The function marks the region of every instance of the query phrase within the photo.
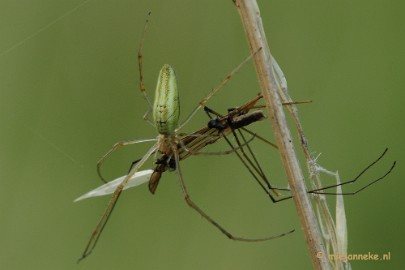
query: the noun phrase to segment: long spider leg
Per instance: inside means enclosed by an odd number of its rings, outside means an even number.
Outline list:
[[[292,198],[291,196],[276,199],[269,191],[269,189],[275,192],[275,190],[288,190],[288,189],[272,187],[268,189],[263,183],[262,181],[266,182],[267,178],[262,174],[259,172],[257,168],[253,165],[251,160],[246,156],[242,154],[241,155],[238,151],[234,151],[239,159],[240,160],[251,175],[259,185],[270,198],[273,203],[276,203]],[[224,137],[225,140],[231,148],[235,147],[233,145],[227,137]]]
[[[354,192],[351,192],[354,194],[348,193],[325,193],[321,191],[339,186],[342,186],[356,182],[362,175],[377,163],[384,157],[388,150],[388,148],[386,148],[382,154],[374,161],[370,164],[357,175],[354,179],[347,181],[341,183],[336,185],[331,185],[317,189],[309,191],[307,192],[317,194],[317,193],[321,194],[332,195],[353,195],[361,191],[377,182],[381,180],[386,176],[392,171],[396,164],[396,160],[392,165],[391,168],[382,176],[373,181],[365,186]]]
[[[121,147],[138,143],[154,141],[158,141],[157,140],[156,138],[152,138],[148,139],[139,139],[122,141],[115,143],[112,148],[109,149],[107,153],[103,155],[97,163],[97,172],[99,176],[99,177],[104,183],[108,183],[107,182],[103,177],[101,173],[101,167],[104,161],[116,150]]]
[[[149,19],[151,12],[149,12],[147,16],[148,16],[145,22],[144,29],[142,33],[141,40],[139,45],[138,54],[138,64],[139,70],[140,90],[148,104],[149,108],[148,112],[144,115],[144,119],[147,120],[149,114],[152,110],[152,104],[146,92],[145,86],[143,80],[142,63],[143,57],[142,53],[145,36],[146,33],[148,28],[149,20]]]
[[[250,146],[246,141],[242,132],[241,133],[241,129],[251,134],[254,134],[257,138],[261,139],[261,137],[247,129],[243,127],[236,132],[239,132],[240,136],[246,143],[242,144],[233,130],[236,142],[238,143],[240,149],[245,160],[240,156],[238,152],[235,152],[244,165],[252,175],[258,182],[258,178],[267,183],[269,189],[274,191],[279,190],[289,191],[289,188],[279,188],[271,186],[263,171]],[[360,173],[355,179],[341,183],[337,185],[332,185],[313,190],[308,191],[308,193],[330,195],[352,195],[356,194],[370,186],[381,180],[385,177],[392,171],[396,164],[396,162],[394,162],[389,170],[382,176],[374,180],[370,183],[353,192],[338,193],[336,192],[324,192],[323,190],[352,183],[356,181],[362,175],[381,159],[386,153],[388,149],[385,150],[374,162],[369,165],[364,169]],[[210,119],[213,120],[212,113],[218,118],[223,117],[222,115],[209,108],[205,106],[204,110]],[[242,112],[239,108],[237,109],[233,109],[227,115],[237,115]],[[247,155],[243,149],[245,145],[253,159],[252,161]],[[286,200],[293,197],[289,196],[281,199],[276,202]],[[227,142],[231,148],[236,149],[229,141]],[[271,143],[269,144],[277,148],[274,144]],[[265,143],[270,143],[264,139]],[[258,176],[256,176],[254,172],[256,172]],[[259,106],[254,106],[255,109]],[[219,125],[218,128],[222,128]],[[222,136],[226,136],[223,133]],[[253,162],[257,165],[252,164]],[[262,189],[264,187],[261,185]],[[251,168],[248,166],[251,165]],[[231,112],[235,112],[234,114]]]
[[[246,146],[250,155],[251,155],[253,159],[256,166],[255,165],[255,170],[257,167],[257,171],[258,173],[263,179],[266,183],[269,189],[273,189],[271,185],[261,167],[249,144],[246,145]],[[246,140],[243,134],[240,130],[237,131],[245,143]],[[240,142],[236,135],[238,144],[240,143]],[[233,134],[235,135],[237,134]],[[246,156],[247,158],[247,155]]]
[[[175,158],[176,164],[176,172],[178,176],[182,192],[186,202],[189,206],[197,212],[204,218],[218,229],[230,239],[239,241],[250,242],[256,242],[270,240],[282,237],[295,231],[296,230],[292,230],[287,232],[272,236],[263,238],[247,238],[235,236],[230,233],[223,227],[214,220],[209,216],[191,200],[191,198],[188,193],[185,184],[181,171],[179,161],[179,156],[176,147],[172,147]]]
[[[85,258],[91,254],[95,247],[100,237],[103,230],[109,219],[121,193],[123,189],[129,180],[158,148],[158,144],[153,145],[143,157],[133,168],[130,172],[122,182],[116,189],[113,194],[107,207],[96,227],[92,233],[84,251],[82,255],[78,260],[78,263]]]
[[[230,150],[218,151],[202,152],[204,151],[195,151],[191,148],[189,148],[185,145],[183,141],[180,140],[180,145],[182,149],[183,150],[191,154],[192,155],[225,155],[233,153],[238,150],[242,147],[247,145],[255,139],[255,135],[253,135],[249,140],[245,141],[242,145],[235,147],[231,148]]]
[[[209,99],[213,96],[230,80],[232,76],[240,70],[253,56],[261,50],[261,48],[259,48],[255,53],[251,54],[247,57],[235,68],[213,89],[205,98],[201,100],[197,106],[189,115],[179,126],[176,130],[179,130],[186,125],[197,112],[206,104]]]
[[[275,144],[269,141],[263,137],[246,128],[242,127],[244,128],[240,128],[244,131],[252,135],[256,134],[255,135],[255,137],[260,140],[271,146],[276,149],[278,149],[278,146]]]
[[[239,133],[243,141],[246,146],[251,157],[253,158],[254,162],[257,165],[254,168],[258,174],[262,177],[263,181],[267,184],[267,187],[278,195],[281,195],[277,193],[276,190],[285,191],[290,191],[290,189],[277,187],[271,185],[263,170],[252,149],[249,144],[246,144],[246,138],[242,131],[238,129],[238,133]],[[285,198],[283,198],[276,201],[278,202],[286,199],[289,197]],[[257,170],[256,168],[257,166]]]
[[[358,193],[372,185],[386,177],[387,175],[391,173],[391,172],[394,168],[396,164],[396,161],[394,161],[392,165],[388,171],[382,176],[376,179],[364,186],[355,191],[351,192],[340,192],[342,193],[325,192],[321,191],[323,190],[335,187],[353,183],[353,180],[339,184],[333,186],[329,186],[324,188],[319,189],[310,191],[307,192],[310,193],[314,194],[333,195],[354,195]]]
[[[289,190],[284,188],[278,188],[272,187],[265,175],[249,144],[242,132],[241,129],[249,133],[254,135],[256,138],[257,134],[243,128],[243,126],[234,128],[236,123],[232,117],[235,115],[239,115],[244,111],[239,109],[228,109],[228,116],[227,123],[238,145],[237,147],[234,147],[230,141],[226,138],[225,138],[230,148],[234,150],[239,149],[241,150],[243,157],[237,152],[235,152],[240,160],[259,184],[265,192],[269,195],[273,202],[278,202],[292,197],[284,198],[277,200],[273,197],[259,179],[259,177],[266,183],[267,187],[271,190],[277,195],[279,195],[275,190]],[[223,116],[217,112],[206,106],[204,106],[204,110],[208,116],[211,120],[209,124],[214,120],[211,114],[214,114],[217,118],[223,118]],[[248,157],[243,149],[244,146],[246,146],[255,163]],[[243,145],[239,139],[237,133],[235,133],[235,129],[237,129],[243,141]],[[278,148],[273,144],[264,139],[265,142],[276,148]],[[217,123],[218,130],[220,131],[223,126]],[[224,137],[227,135],[223,133],[225,132],[220,132],[221,136]],[[245,159],[242,158],[245,157]]]
[[[269,189],[272,189],[271,185],[266,177],[259,164],[253,153],[250,147],[248,143],[247,147],[249,151],[252,155],[255,162],[255,165],[254,163],[249,157],[244,150],[244,148],[237,135],[235,130],[233,129],[232,128],[232,133],[237,143],[240,148],[242,154],[245,159],[251,167],[255,170],[262,180],[263,181],[265,182]]]
[[[325,192],[324,190],[341,186],[354,183],[367,171],[380,160],[384,157],[388,149],[385,149],[383,153],[374,161],[370,164],[364,169],[352,180],[347,181],[339,184],[333,185],[328,186],[313,190],[308,191],[308,193],[316,194],[331,195],[354,195],[360,192],[379,181],[385,178],[394,168],[396,164],[396,160],[392,165],[388,171],[383,175],[364,186],[352,192]],[[289,191],[289,188],[282,188],[268,187],[272,190],[282,190]],[[292,196],[288,196],[280,199],[275,202],[286,200],[292,198]],[[263,180],[266,179],[265,174],[260,174]],[[256,159],[254,158],[256,161],[255,163],[260,167],[260,165]],[[254,155],[250,149],[250,154],[254,157]],[[248,169],[253,176],[255,177],[250,169]],[[244,135],[238,130],[241,134],[242,137]],[[249,144],[247,144],[247,147],[250,148]]]
[[[248,164],[242,156],[238,151],[235,151],[235,153],[239,159],[243,164],[255,180],[266,193],[274,203],[277,202],[277,198],[276,200],[271,193],[270,193],[266,187]],[[232,149],[234,146],[226,136],[225,135],[224,138],[225,140]]]
[[[277,145],[271,142],[259,135],[251,131],[245,127],[243,127],[239,128],[246,132],[250,134],[251,135],[253,135],[260,140],[264,142],[277,149],[278,149]],[[215,114],[218,117],[224,117],[224,116],[216,112],[210,108],[206,106],[205,105],[204,110],[210,119],[212,119],[212,118],[211,114]],[[256,108],[258,106],[256,106],[252,108]]]

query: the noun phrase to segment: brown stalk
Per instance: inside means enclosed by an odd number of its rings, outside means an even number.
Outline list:
[[[258,6],[255,0],[236,0],[235,3],[241,18],[244,30],[246,34],[251,52],[254,54],[254,62],[262,93],[266,103],[280,155],[288,180],[293,198],[300,221],[302,229],[305,235],[307,244],[314,269],[332,269],[326,255],[326,251],[316,217],[306,190],[303,174],[294,148],[290,130],[289,130],[279,94],[275,75],[272,66],[272,59],[263,26]]]

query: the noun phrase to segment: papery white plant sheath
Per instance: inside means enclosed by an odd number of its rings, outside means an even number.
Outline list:
[[[90,191],[74,200],[74,202],[75,202],[88,198],[107,195],[114,193],[114,192],[119,184],[125,179],[126,175],[120,177],[105,184],[95,189]],[[150,177],[153,172],[153,170],[144,170],[136,173],[135,173],[133,177],[132,176],[126,185],[125,184],[124,190],[133,187],[140,185],[149,181]]]
[[[350,263],[347,259],[348,235],[347,225],[347,221],[345,212],[344,199],[342,195],[338,195],[336,199],[336,236],[339,256],[343,256],[346,259],[342,260],[343,267],[347,270],[351,269]],[[342,193],[342,186],[338,184],[341,184],[340,177],[336,170],[336,178],[337,184],[336,193]]]

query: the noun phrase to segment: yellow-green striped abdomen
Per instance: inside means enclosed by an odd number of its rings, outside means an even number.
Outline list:
[[[179,118],[180,110],[180,106],[176,78],[173,68],[170,65],[166,64],[161,68],[159,75],[155,94],[155,98],[153,108],[153,117],[157,130],[159,134],[168,135],[173,134],[177,126]]]

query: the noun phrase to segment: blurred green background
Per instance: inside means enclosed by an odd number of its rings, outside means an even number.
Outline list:
[[[253,181],[234,156],[209,157],[199,156],[182,162],[184,176],[193,197],[211,216],[235,234],[253,237],[268,236],[296,228],[297,232],[284,238],[262,243],[241,243],[228,240],[184,203],[175,174],[165,173],[155,197],[149,193],[146,185],[124,193],[93,254],[80,264],[76,264],[92,231],[108,202],[108,198],[93,199],[73,204],[73,199],[101,184],[96,175],[95,164],[114,142],[125,139],[155,137],[157,132],[141,118],[147,107],[138,89],[137,51],[147,12],[153,11],[144,46],[144,74],[147,90],[152,98],[159,68],[165,63],[171,63],[176,70],[181,97],[183,119],[209,91],[249,53],[237,11],[230,0],[183,1],[41,0],[0,0],[0,182],[0,269],[151,269],[311,269],[309,256],[292,201],[273,205]],[[313,99],[311,105],[300,105],[300,114],[313,154],[321,153],[319,163],[332,171],[339,169],[342,179],[351,179],[387,147],[391,148],[385,159],[364,177],[357,187],[384,173],[394,159],[398,161],[397,169],[381,183],[345,201],[349,228],[349,254],[391,253],[391,261],[351,261],[354,269],[398,269],[405,266],[403,255],[405,218],[402,209],[404,205],[403,157],[405,82],[403,64],[405,60],[405,4],[400,1],[258,1],[271,49],[286,74],[291,95],[296,100]],[[208,104],[218,111],[242,104],[260,92],[253,66],[250,62]],[[105,165],[104,172],[109,179],[125,174],[131,161],[142,156],[150,144],[146,143],[118,151]],[[254,146],[273,182],[278,185],[286,185],[285,176],[276,151],[255,141]],[[206,124],[206,116],[202,112],[182,131],[189,132]],[[256,132],[271,138],[271,125],[267,121],[252,127]],[[220,144],[210,148],[213,152],[227,148]]]

